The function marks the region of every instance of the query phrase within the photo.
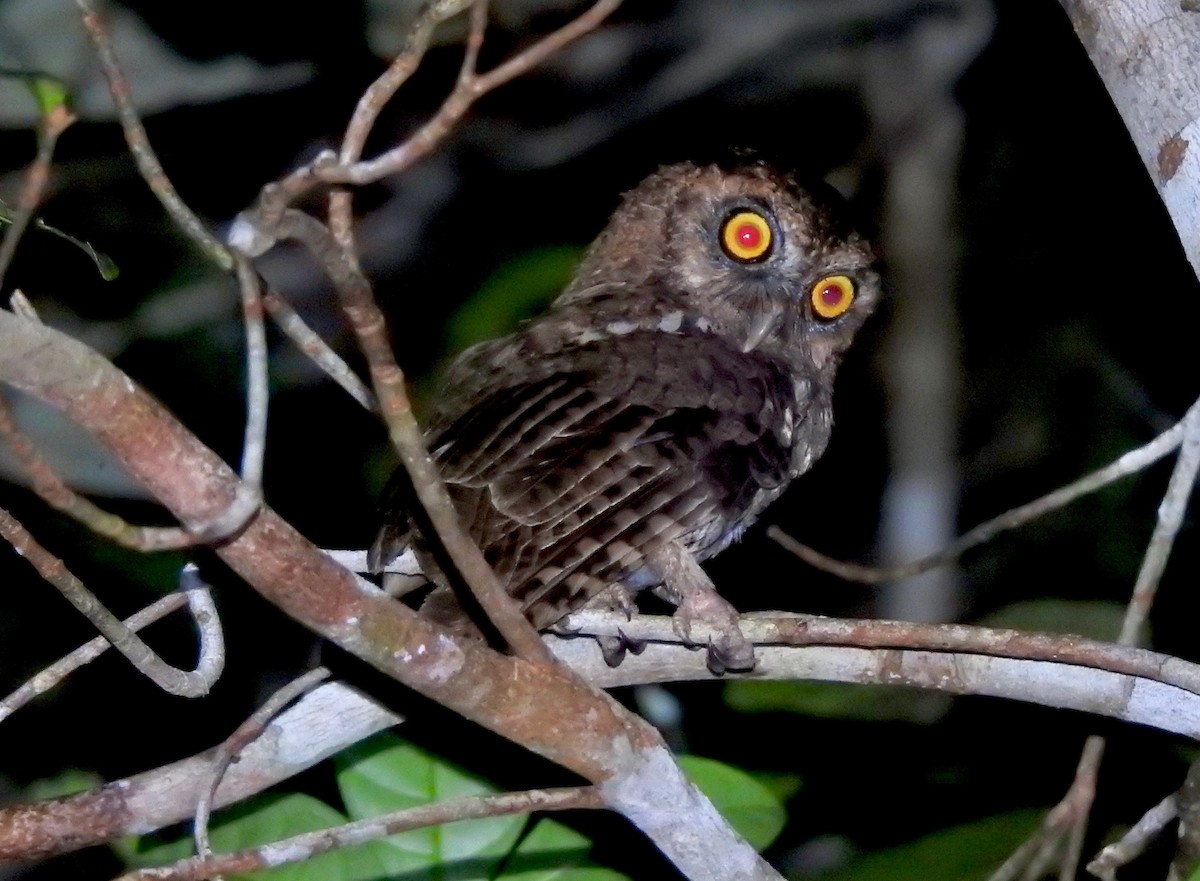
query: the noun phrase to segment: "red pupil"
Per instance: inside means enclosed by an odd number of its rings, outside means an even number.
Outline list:
[[[736,238],[739,244],[744,248],[748,250],[754,250],[760,247],[762,240],[762,233],[760,229],[754,225],[747,223],[739,227],[736,232]]]
[[[836,285],[830,284],[822,289],[820,295],[824,304],[830,307],[837,307],[842,301],[843,297],[843,293],[840,287]]]

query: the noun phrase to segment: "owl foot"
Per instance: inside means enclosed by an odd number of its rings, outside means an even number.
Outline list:
[[[714,591],[707,594],[695,593],[685,595],[672,618],[672,626],[678,636],[688,645],[697,646],[702,644],[692,637],[693,626],[698,623],[710,631],[706,646],[707,652],[706,662],[710,671],[717,675],[721,675],[728,671],[745,672],[753,669],[757,663],[753,643],[746,639],[740,628],[736,610]]]
[[[672,619],[672,626],[678,636],[688,645],[697,646],[702,643],[693,638],[693,626],[698,623],[710,632],[707,641],[707,667],[717,676],[729,671],[744,672],[753,669],[756,664],[754,646],[740,630],[737,610],[718,594],[711,581],[688,551],[678,544],[669,543],[651,553],[650,560],[664,581],[663,590],[656,591],[678,605]]]

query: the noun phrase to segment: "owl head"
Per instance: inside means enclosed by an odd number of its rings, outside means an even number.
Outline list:
[[[639,324],[679,313],[692,316],[701,328],[733,340],[744,351],[756,350],[821,369],[833,367],[881,296],[872,248],[844,222],[844,209],[831,196],[807,189],[762,162],[731,167],[684,163],[663,167],[625,195],[623,201],[589,251],[574,280],[558,303],[601,306],[606,313],[627,309],[630,320]]]

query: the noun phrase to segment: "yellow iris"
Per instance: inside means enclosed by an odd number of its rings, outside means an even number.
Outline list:
[[[729,256],[741,262],[754,262],[764,259],[769,253],[772,243],[772,233],[770,225],[761,214],[747,210],[735,212],[726,220],[721,231],[721,241],[724,249]]]
[[[831,275],[823,278],[815,284],[811,290],[812,307],[817,316],[826,320],[832,320],[842,315],[850,308],[855,296],[854,282],[848,277],[843,275]]]

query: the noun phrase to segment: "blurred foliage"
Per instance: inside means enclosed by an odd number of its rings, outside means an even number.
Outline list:
[[[817,876],[822,881],[970,881],[988,878],[1019,844],[1037,829],[1042,815],[1037,811],[1020,811],[991,817],[943,830],[910,843],[856,859],[843,869]]]
[[[28,71],[0,68],[0,79],[9,80],[18,80],[23,83],[36,104],[40,116],[44,118],[53,112],[69,104],[69,92],[65,83],[58,78],[38,71]]]
[[[751,713],[786,711],[822,718],[835,718],[865,721],[909,721],[930,725],[943,715],[949,706],[951,698],[915,689],[868,684],[807,681],[767,681],[739,680],[725,685],[725,700],[730,707],[738,712]]]
[[[714,804],[736,830],[757,850],[764,850],[776,839],[786,822],[786,811],[770,788],[739,769],[714,760],[695,756],[682,756],[679,760],[680,765],[689,778]]]
[[[1025,601],[1002,608],[980,619],[977,623],[983,626],[1005,629],[1075,635],[1103,641],[1114,641],[1120,632],[1126,608],[1117,602],[1077,600],[1064,600],[1048,598]]]
[[[22,794],[25,799],[35,801],[63,797],[95,787],[103,783],[102,779],[96,772],[75,768],[68,768],[53,777],[34,781],[27,786]]]
[[[446,333],[446,351],[457,353],[475,343],[502,336],[512,331],[521,322],[541,312],[565,287],[581,257],[581,250],[576,247],[547,247],[529,251],[503,264],[488,277],[474,294],[462,304],[448,322]]]

